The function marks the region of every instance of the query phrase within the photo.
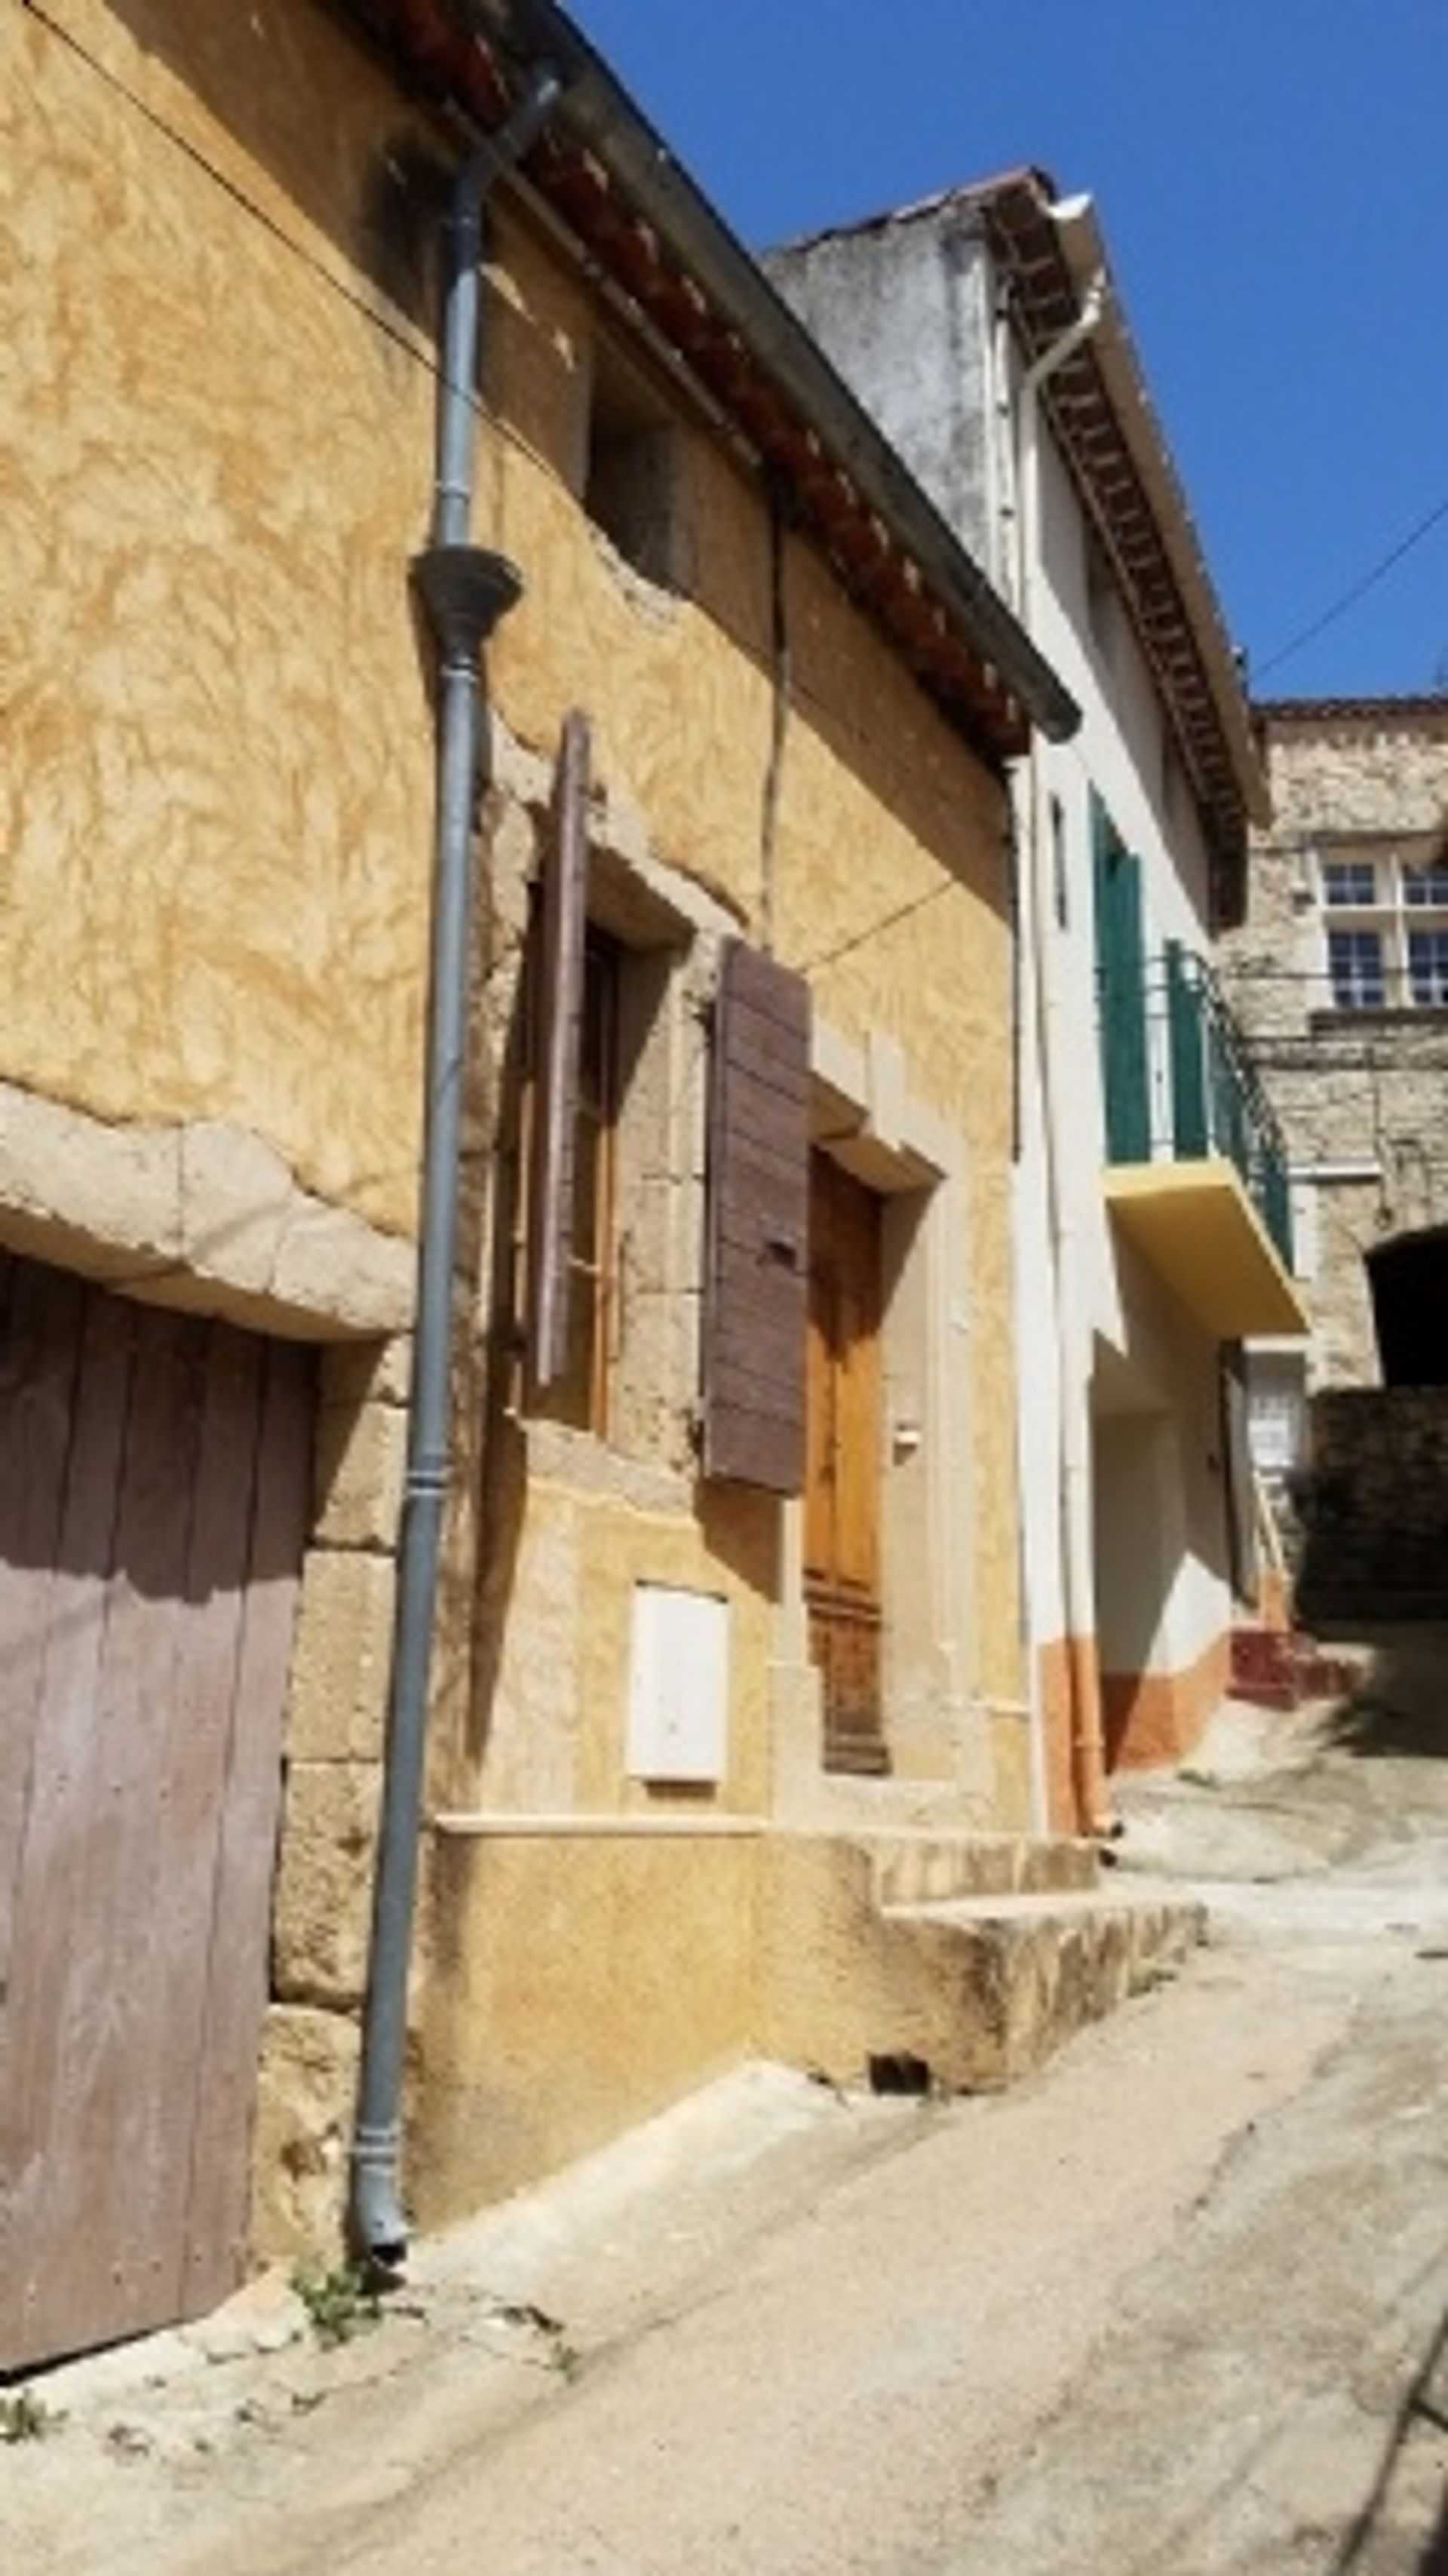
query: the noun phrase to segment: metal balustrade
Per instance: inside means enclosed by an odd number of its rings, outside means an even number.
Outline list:
[[[1245,1042],[1208,963],[1173,940],[1136,975],[1108,968],[1101,975],[1102,1052],[1108,1159],[1112,1164],[1230,1159],[1286,1270],[1292,1269],[1291,1211],[1285,1148],[1280,1129],[1250,1060]]]

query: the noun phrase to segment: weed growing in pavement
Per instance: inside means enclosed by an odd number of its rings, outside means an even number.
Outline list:
[[[570,2384],[578,2377],[583,2365],[583,2357],[580,2351],[568,2341],[562,2323],[532,2301],[504,2302],[496,2312],[504,2324],[524,2328],[538,2336],[543,2344],[542,2367],[557,2373]]]
[[[1178,1972],[1175,1967],[1154,1962],[1134,1970],[1129,1977],[1128,1993],[1133,1998],[1156,1992],[1174,1982]]]
[[[291,2285],[303,2307],[318,2343],[328,2350],[347,2343],[379,2323],[383,2309],[377,2284],[367,2270],[354,2264],[343,2264],[326,2271],[317,2266],[298,2266],[291,2275]]]
[[[15,2444],[40,2439],[57,2429],[64,2417],[44,2403],[29,2387],[22,2386],[11,2395],[0,2395],[0,2443]]]

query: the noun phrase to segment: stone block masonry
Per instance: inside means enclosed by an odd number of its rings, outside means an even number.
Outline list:
[[[1358,1636],[1366,1625],[1448,1617],[1448,1388],[1344,1389],[1320,1395],[1313,1404],[1313,1465],[1305,1496],[1305,1546],[1297,1593],[1300,1615],[1316,1635]]]
[[[303,1577],[285,1728],[286,1779],[273,1920],[272,1998],[264,2031],[253,2159],[252,2255],[260,2261],[286,2259],[340,2243],[358,2057],[358,2014],[366,1983],[371,1913],[372,1857],[378,1815],[396,1583],[395,1552],[405,1451],[410,1340],[332,1347],[323,1356],[315,1465],[315,1520]]]
[[[1435,916],[1404,907],[1402,872],[1439,859],[1448,833],[1448,699],[1388,698],[1358,701],[1286,702],[1259,709],[1273,800],[1273,827],[1253,840],[1248,920],[1222,946],[1219,965],[1284,1135],[1300,1194],[1300,1249],[1312,1320],[1311,1379],[1320,1388],[1372,1385],[1380,1371],[1365,1258],[1386,1241],[1448,1223],[1448,1121],[1442,1116],[1448,1072],[1448,1010],[1411,1002],[1403,963],[1406,936]],[[1339,922],[1380,935],[1387,997],[1404,1008],[1339,1008],[1330,978],[1324,862],[1353,862],[1372,870],[1373,902],[1340,912]]]

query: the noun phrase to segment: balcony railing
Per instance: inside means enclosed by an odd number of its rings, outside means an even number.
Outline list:
[[[1291,1213],[1286,1156],[1281,1132],[1247,1054],[1244,1041],[1208,964],[1175,942],[1168,942],[1160,959],[1149,962],[1137,977],[1102,975],[1102,1040],[1108,1159],[1114,1164],[1227,1158],[1232,1163],[1286,1270],[1292,1269]]]

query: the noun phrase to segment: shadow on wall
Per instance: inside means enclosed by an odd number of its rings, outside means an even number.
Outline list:
[[[1398,1237],[1370,1249],[1365,1255],[1384,1385],[1391,1387],[1422,1388],[1448,1386],[1448,1335],[1443,1324],[1448,1311],[1448,1228],[1437,1227]]]
[[[13,1675],[41,1633],[101,1636],[109,1587],[119,1587],[130,1602],[200,1606],[241,1586],[295,1579],[310,1511],[317,1365],[312,1347],[247,1332],[204,1314],[139,1303],[61,1269],[0,1251],[0,1443],[22,1471],[8,1480],[0,1513],[0,1564],[24,1587],[33,1619],[12,1614],[13,1632],[0,1659],[0,1682],[18,1691]]]
[[[1448,1623],[1427,1623],[1400,1630],[1384,1629],[1362,1641],[1372,1647],[1371,1661],[1361,1682],[1335,1714],[1330,1725],[1330,1740],[1342,1749],[1367,1756],[1448,1757]]]
[[[1312,1399],[1312,1467],[1293,1493],[1303,1523],[1303,1548],[1295,1592],[1302,1623],[1318,1638],[1354,1641],[1379,1636],[1405,1622],[1448,1623],[1448,1387],[1392,1387],[1325,1390]]]
[[[160,61],[349,260],[376,294],[379,323],[397,318],[431,337],[436,302],[432,263],[449,182],[448,160],[431,141],[419,111],[399,98],[381,65],[371,62],[360,30],[334,21],[325,9],[299,11],[286,0],[257,0],[245,11],[211,0],[179,12],[162,0],[111,0],[112,9],[144,52]]]
[[[433,364],[437,246],[453,169],[441,123],[404,92],[360,20],[331,0],[255,0],[243,11],[230,0],[109,0],[137,46],[196,101],[260,174],[256,194],[263,222],[293,238],[292,207],[352,272],[340,288],[371,317],[385,419],[390,395]],[[862,896],[860,920],[845,924],[814,964],[853,950],[926,905],[944,885],[965,886],[1001,928],[1012,906],[1004,783],[981,764],[975,807],[961,801],[959,733],[885,644],[868,647],[872,679],[864,711],[859,676],[867,612],[839,599],[840,583],[811,542],[788,536],[776,567],[781,587],[770,615],[768,527],[748,481],[753,571],[741,586],[737,520],[721,498],[735,471],[721,466],[697,534],[701,553],[688,589],[756,670],[773,680],[779,649],[788,644],[792,724],[817,739],[844,772],[855,772],[941,871],[938,886],[927,873],[897,901]],[[561,367],[547,327],[501,296],[490,303],[484,341],[490,405],[581,499],[571,444],[559,445],[559,423],[579,426],[572,408],[551,396],[535,417],[531,395]],[[177,134],[182,150],[206,164],[213,146],[182,103],[149,95],[132,112]],[[252,178],[218,150],[229,221],[252,194]],[[127,98],[144,72],[122,63],[115,88]],[[307,269],[332,266],[302,238],[298,254]],[[285,201],[280,213],[268,200],[268,183]]]

